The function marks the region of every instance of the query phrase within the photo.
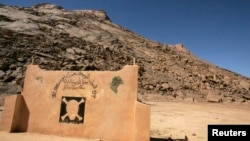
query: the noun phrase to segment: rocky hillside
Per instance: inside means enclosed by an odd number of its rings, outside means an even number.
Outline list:
[[[181,44],[173,45],[162,44],[145,38],[120,26],[113,23],[104,11],[100,10],[75,10],[71,11],[52,4],[39,4],[29,8],[0,5],[0,94],[10,94],[21,93],[25,74],[26,66],[32,63],[39,65],[42,69],[53,70],[118,70],[127,64],[132,64],[134,57],[136,60],[136,64],[140,66],[139,73],[139,82],[138,84],[139,98],[143,100],[157,100],[157,96],[165,100],[178,100],[193,99],[199,101],[220,101],[231,102],[235,101],[242,102],[250,101],[250,79],[230,71],[221,68],[196,57]]]

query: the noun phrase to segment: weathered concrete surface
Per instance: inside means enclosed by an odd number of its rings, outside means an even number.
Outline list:
[[[5,110],[3,111],[6,111],[2,118],[3,119],[2,126],[2,130],[10,132],[23,132],[27,131],[29,115],[29,112],[26,104],[22,95],[13,95],[5,98]]]
[[[10,134],[7,132],[0,131],[0,134],[1,140],[6,141],[21,141],[19,140],[24,141],[100,141],[100,139],[88,139],[78,138],[66,137],[62,137],[50,135],[46,135],[31,133],[12,133]]]
[[[111,141],[131,141],[140,140],[145,141],[149,140],[150,116],[150,107],[137,102],[137,82],[138,66],[125,66],[121,71],[87,71],[83,72],[77,71],[47,71],[41,70],[37,65],[29,65],[26,74],[22,95],[7,97],[5,101],[5,107],[9,107],[3,111],[1,130],[14,132],[19,131],[25,131],[33,133],[39,133],[63,136],[81,137],[83,138],[96,139],[98,138]],[[22,108],[27,106],[26,117],[17,110]],[[27,121],[25,122],[13,122],[16,121],[22,121]],[[22,117],[22,119],[16,118],[17,117]]]

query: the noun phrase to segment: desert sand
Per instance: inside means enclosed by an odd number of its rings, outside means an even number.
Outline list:
[[[208,124],[250,124],[250,102],[242,103],[219,103],[203,103],[181,102],[148,102],[147,104],[151,105],[151,131],[150,133],[152,137],[168,138],[170,137],[173,139],[184,139],[185,134],[188,137],[189,141],[207,141],[207,128]],[[12,133],[0,132],[1,140],[8,141],[17,141],[21,140],[30,141],[91,141],[91,140],[75,138],[63,137],[54,136],[50,135],[45,135],[26,133]],[[0,119],[1,117],[1,113],[4,107],[0,107]],[[92,139],[95,140],[100,140],[98,139]]]
[[[250,124],[250,103],[230,103],[226,104],[208,103],[184,103],[176,102],[178,103],[170,102],[153,102],[151,108],[151,136],[164,137],[170,137],[174,139],[183,139],[185,135],[188,137],[189,141],[207,141],[207,128],[208,124]]]

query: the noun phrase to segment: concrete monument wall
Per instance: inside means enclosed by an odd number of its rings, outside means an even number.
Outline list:
[[[79,137],[93,139],[101,139],[109,141],[149,141],[150,123],[150,107],[141,103],[137,102],[137,92],[138,66],[134,65],[130,66],[125,66],[121,71],[49,71],[41,70],[37,65],[29,65],[26,71],[24,86],[22,94],[6,97],[0,130],[11,132],[26,132],[47,134],[65,136]]]

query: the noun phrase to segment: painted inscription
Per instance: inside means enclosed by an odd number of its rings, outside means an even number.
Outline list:
[[[76,124],[83,124],[84,122],[85,102],[87,100],[83,97],[62,97],[61,104],[61,108],[60,113],[59,122],[71,123]]]
[[[92,97],[96,97],[97,92],[96,90],[97,86],[94,81],[90,79],[90,74],[84,74],[81,72],[76,72],[72,73],[68,73],[62,77],[62,78],[58,80],[54,87],[54,89],[52,93],[52,98],[56,97],[57,90],[62,83],[62,89],[65,90],[71,90],[86,89],[86,86],[89,85],[92,87]]]
[[[116,93],[118,92],[118,88],[122,83],[123,85],[123,81],[120,76],[117,76],[113,77],[110,88],[111,88],[112,91]]]

